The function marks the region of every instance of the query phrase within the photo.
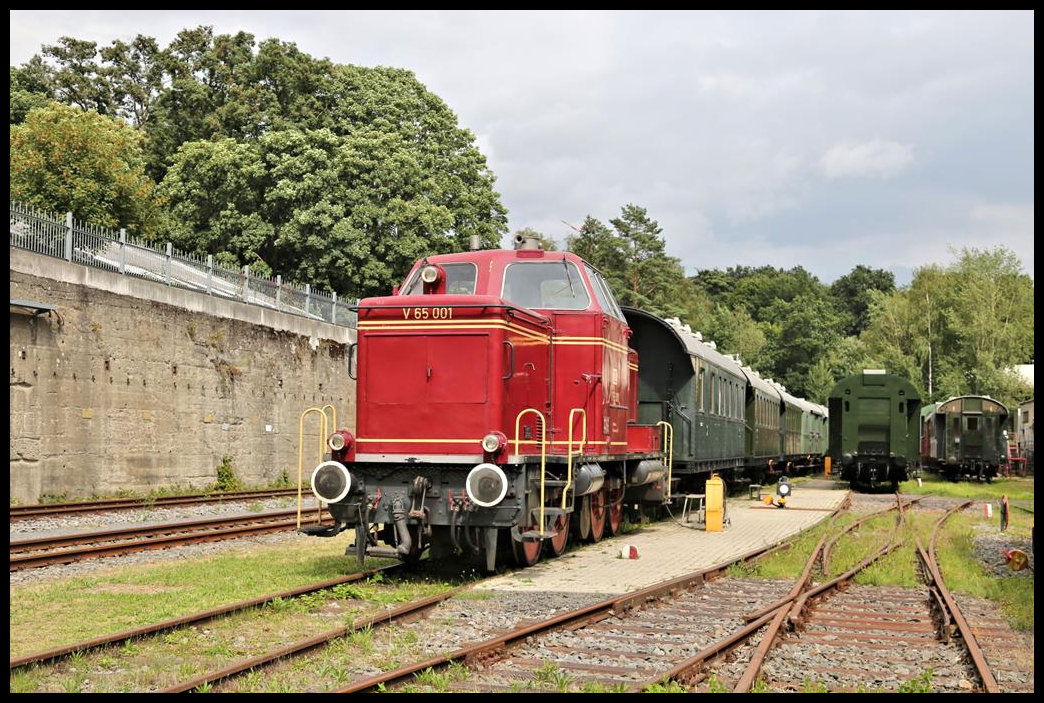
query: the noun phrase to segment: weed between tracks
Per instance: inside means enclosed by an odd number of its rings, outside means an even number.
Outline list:
[[[948,519],[937,541],[937,558],[950,591],[987,599],[999,604],[1009,624],[1018,631],[1032,631],[1034,619],[1033,576],[1031,571],[1018,578],[1001,578],[989,572],[975,554],[974,539],[982,531],[1008,535],[1012,541],[1024,541],[1032,535],[1033,514],[1012,510],[1008,533],[1000,533],[997,509],[987,521],[980,502]],[[855,582],[862,585],[912,587],[920,585],[916,546],[918,538],[926,550],[936,521],[944,514],[942,510],[915,509],[907,512],[907,520],[901,531],[906,543],[877,561],[856,577]],[[831,528],[826,521],[793,539],[791,549],[748,563],[730,567],[729,576],[736,578],[793,579],[798,577],[819,538],[855,521],[860,515],[841,515]],[[829,573],[815,575],[818,580],[836,577],[877,551],[890,540],[895,528],[895,511],[865,522],[838,542],[832,550]],[[983,489],[970,496],[989,503],[994,491],[991,487],[1003,482],[999,480],[991,484],[951,484],[965,491],[969,485]],[[1009,498],[1023,494],[1010,491]],[[1032,481],[1027,495],[1032,499]]]
[[[376,577],[366,582],[342,584],[318,593],[272,603],[231,616],[131,642],[106,650],[76,655],[50,666],[31,667],[11,674],[11,691],[28,692],[74,691],[85,692],[153,691],[225,666],[242,659],[257,656],[295,641],[349,625],[356,619],[400,603],[444,592],[452,585],[425,581],[392,583]],[[228,684],[203,685],[198,691],[219,690],[226,685],[240,691],[281,691],[304,690],[321,680],[333,686],[347,682],[351,667],[342,663],[374,651],[372,631],[365,628],[335,642],[313,661],[294,660],[287,665],[293,676],[252,671]],[[417,646],[416,636],[408,632],[399,633],[399,648],[403,655]]]
[[[340,554],[337,546],[342,540],[318,540],[304,536],[293,536],[275,545],[253,545],[209,556],[145,565],[102,568],[88,576],[56,580],[36,585],[12,586],[10,590],[10,656],[14,657],[188,614],[233,602],[293,588],[355,572],[355,562]],[[366,568],[372,568],[386,562],[372,561]]]

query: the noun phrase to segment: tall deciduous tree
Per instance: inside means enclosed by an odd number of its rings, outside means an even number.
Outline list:
[[[10,126],[10,198],[47,211],[71,211],[76,218],[95,225],[112,228],[123,227],[136,234],[149,235],[156,229],[159,211],[154,184],[145,172],[140,133],[119,120],[70,106],[53,104],[31,110],[23,123]]]
[[[342,137],[328,130],[285,130],[268,133],[249,143],[232,140],[190,142],[182,147],[162,184],[162,192],[171,203],[174,224],[170,232],[179,246],[201,253],[231,252],[239,263],[326,286],[347,295],[361,297],[387,292],[419,257],[467,248],[471,234],[478,234],[483,246],[498,246],[500,236],[493,219],[455,210],[432,191],[452,191],[451,174],[427,173],[421,166],[422,159],[400,135],[372,130]]]
[[[146,167],[170,203],[169,236],[185,249],[219,256],[223,261],[326,285],[345,295],[363,295],[390,290],[417,257],[467,247],[471,235],[477,235],[484,246],[497,246],[506,230],[506,212],[494,187],[495,179],[469,131],[461,127],[450,108],[406,70],[338,65],[303,53],[293,44],[270,38],[258,44],[251,33],[215,34],[211,26],[181,30],[165,49],[145,35],[100,48],[93,42],[64,37],[19,69],[12,69],[12,125],[45,96],[127,120],[145,135]],[[66,207],[67,197],[51,201],[57,184],[33,192],[28,172],[16,191],[50,209]],[[79,152],[74,149],[61,156],[71,169]],[[81,199],[76,209],[86,218],[90,210]],[[90,186],[82,182],[76,192],[90,196]]]
[[[870,291],[875,290],[887,293],[895,290],[894,274],[889,271],[871,268],[864,265],[857,265],[852,271],[834,281],[830,288],[830,294],[834,299],[843,322],[843,334],[850,336],[858,336],[869,324]]]
[[[918,269],[908,289],[887,295],[878,293],[871,305],[870,326],[863,336],[872,355],[896,372],[908,376],[932,401],[969,393],[992,395],[1010,406],[1033,392],[1021,384],[1010,369],[1034,358],[1033,280],[1022,271],[1020,262],[1011,250],[1001,247],[990,250],[962,249],[956,262],[945,268],[934,265]]]
[[[29,111],[34,108],[46,106],[54,102],[52,72],[39,56],[34,56],[30,61],[20,67],[10,67],[10,124],[17,124],[23,122]]]

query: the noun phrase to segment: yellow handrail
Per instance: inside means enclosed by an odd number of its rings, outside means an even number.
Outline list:
[[[572,460],[574,455],[573,448],[573,436],[574,414],[578,412],[582,414],[583,420],[583,437],[580,442],[580,446],[576,454],[582,454],[586,440],[587,433],[586,416],[586,410],[582,408],[574,408],[570,411],[569,418],[568,445],[567,446],[567,481],[563,491],[562,500],[562,509],[565,510],[567,501],[567,497],[568,491],[572,483]]]
[[[326,454],[327,442],[329,435],[338,430],[336,407],[332,404],[325,404],[321,409],[325,417],[328,408],[330,411],[330,421],[326,428],[326,432],[320,437],[321,441],[320,454],[322,456]],[[322,508],[321,504],[317,502],[317,514],[316,523],[319,524],[322,520]]]
[[[669,423],[665,421],[656,422],[657,426],[662,426],[666,429],[662,434],[662,452],[668,456],[667,468],[668,466],[668,478],[665,499],[671,499],[671,489],[673,462],[673,426]]]
[[[303,430],[304,420],[307,415],[313,412],[317,413],[321,416],[320,425],[319,441],[318,464],[323,461],[325,442],[328,433],[327,428],[327,416],[324,410],[316,407],[312,407],[304,411],[301,415],[299,421],[299,455],[298,488],[297,523],[297,529],[300,530],[301,524],[302,501],[303,461]]]
[[[336,409],[334,405],[330,404],[326,404],[321,409],[325,416],[328,407],[330,410],[330,422],[328,426],[329,433],[335,432],[339,429],[336,418]]]
[[[540,534],[542,539],[545,535],[544,521],[545,513],[544,507],[545,495],[545,476],[546,454],[546,420],[543,414],[534,408],[525,408],[516,415],[515,428],[515,454],[519,455],[519,427],[521,418],[528,413],[536,413],[540,419],[541,437],[540,441],[541,447],[540,498]]]

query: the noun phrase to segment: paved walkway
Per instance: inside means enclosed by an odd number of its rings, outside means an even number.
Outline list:
[[[770,507],[742,496],[730,497],[727,502],[727,517],[732,523],[721,532],[707,532],[697,522],[663,521],[647,526],[639,532],[628,534],[573,550],[557,559],[543,560],[535,566],[488,580],[479,585],[478,589],[526,591],[562,591],[607,594],[623,593],[730,561],[739,556],[764,546],[771,546],[820,522],[841,504],[848,491],[803,488],[798,484],[785,509]],[[632,545],[638,550],[638,559],[619,559],[621,549]],[[680,520],[681,507],[679,499],[673,511]]]

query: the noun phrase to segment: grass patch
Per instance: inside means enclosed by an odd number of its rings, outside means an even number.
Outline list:
[[[996,507],[988,523],[980,506],[974,506],[949,518],[937,543],[937,557],[948,586],[952,591],[986,599],[998,604],[1009,624],[1018,631],[1032,631],[1034,620],[1034,581],[1032,574],[1006,578],[990,573],[975,555],[974,542],[983,529],[996,530],[999,525],[999,516]],[[918,538],[927,549],[930,534],[943,512],[914,510],[907,513],[907,520],[902,530],[905,543],[877,561],[856,577],[855,582],[863,585],[913,587],[920,585],[916,547]],[[792,548],[754,561],[729,567],[728,575],[735,578],[796,579],[821,535],[852,523],[861,515],[841,515],[833,523],[833,527],[826,521],[791,539]],[[889,512],[867,521],[841,539],[832,549],[829,578],[840,575],[887,544],[895,528],[895,512]],[[1008,533],[1012,538],[1031,539],[1034,514],[1012,509]],[[957,497],[988,502],[1001,481],[992,484],[935,484],[949,486],[965,494]],[[1009,487],[996,493],[1007,492],[1011,500],[1032,498],[1032,481],[1009,479],[1022,482],[1017,492]],[[919,679],[914,684],[923,687],[926,681]]]
[[[1010,501],[1032,501],[1034,497],[1034,481],[1032,477],[995,478],[991,483],[972,481],[953,482],[934,474],[923,474],[922,485],[918,486],[917,481],[913,480],[902,483],[900,489],[901,494],[920,495],[925,494],[966,499],[999,501],[1002,495],[1007,494]]]
[[[757,559],[732,565],[728,570],[728,576],[736,578],[793,579],[800,575],[812,551],[823,534],[832,532],[829,521],[822,521],[810,529],[797,535],[790,540],[792,547]],[[851,515],[842,515],[832,524],[844,525],[855,520]]]
[[[99,571],[90,576],[52,581],[45,584],[10,587],[10,656],[14,657],[69,643],[152,623],[245,599],[333,578],[358,571],[355,560],[342,555],[332,541],[301,537],[278,545],[252,546],[212,556]],[[366,563],[366,568],[373,568],[387,561],[375,561]]]
[[[42,678],[15,681],[13,672],[11,685],[40,692],[88,690],[92,692],[153,691],[193,677],[204,671],[213,671],[245,658],[257,656],[292,642],[347,624],[344,608],[352,604],[375,614],[384,610],[377,602],[395,602],[429,596],[452,587],[447,584],[416,580],[387,580],[379,589],[386,592],[367,603],[336,601],[331,594],[310,600],[310,608],[255,608],[224,618],[137,641],[133,648],[116,648],[75,655],[69,659],[40,669]],[[347,637],[338,639],[314,655],[289,660],[214,687],[214,691],[236,690],[240,692],[281,691],[299,691],[313,688],[317,679],[325,686],[336,686],[347,681],[356,662],[377,651],[371,629],[365,628]],[[403,649],[417,645],[416,634],[407,631],[397,634]]]

